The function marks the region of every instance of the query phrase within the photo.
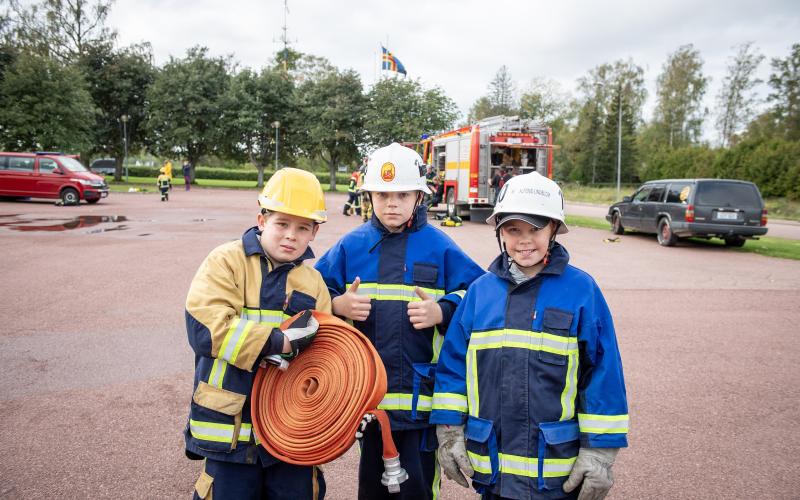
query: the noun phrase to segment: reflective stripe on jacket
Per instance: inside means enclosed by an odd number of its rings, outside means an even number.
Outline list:
[[[263,252],[256,228],[250,228],[240,240],[224,244],[212,251],[199,268],[191,284],[186,303],[186,322],[189,342],[195,353],[195,378],[189,420],[185,430],[186,452],[191,458],[204,457],[237,463],[255,463],[260,452],[264,465],[277,461],[256,445],[252,428],[249,403],[254,374],[273,329],[285,319],[305,309],[315,309],[330,313],[330,298],[327,288],[316,270],[301,263],[304,259],[313,258],[310,247],[298,261],[273,267]]]
[[[568,264],[568,254],[561,245],[555,243],[550,263],[532,279],[518,285],[511,279],[507,254],[503,254],[495,260],[486,274],[474,282],[452,318],[438,363],[430,422],[438,424],[466,424],[467,450],[475,471],[473,486],[507,498],[550,498],[568,477],[580,447],[627,447],[628,412],[622,367],[611,315],[599,287],[589,275]]]
[[[375,216],[367,223],[348,233],[327,252],[316,264],[329,288],[332,298],[342,295],[358,276],[362,280],[357,293],[372,298],[372,307],[366,322],[355,321],[354,325],[368,337],[378,350],[387,371],[388,391],[379,408],[388,410],[393,430],[416,429],[427,427],[433,389],[433,374],[432,363],[436,362],[443,338],[437,327],[418,330],[413,329],[407,313],[408,303],[420,300],[414,289],[418,286],[440,303],[443,313],[442,325],[446,326],[470,283],[484,272],[450,238],[438,229],[427,224],[427,210],[419,206],[411,227],[399,233],[389,233]]]

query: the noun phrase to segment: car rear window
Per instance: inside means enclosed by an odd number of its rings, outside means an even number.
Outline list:
[[[687,183],[674,183],[670,185],[669,190],[667,194],[667,203],[675,203],[686,204],[690,194],[691,190],[691,185]]]
[[[757,207],[761,205],[760,199],[757,188],[753,184],[732,182],[702,182],[698,184],[695,204],[700,205],[706,205],[738,207]]]

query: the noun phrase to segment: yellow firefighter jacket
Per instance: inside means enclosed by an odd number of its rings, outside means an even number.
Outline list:
[[[259,456],[264,467],[278,461],[256,444],[251,422],[250,397],[255,371],[264,356],[282,352],[282,335],[269,335],[285,319],[305,309],[314,309],[331,313],[331,301],[329,292],[318,271],[303,264],[303,260],[314,257],[310,248],[295,262],[274,266],[265,255],[260,242],[258,229],[254,227],[245,232],[241,240],[223,244],[212,251],[199,268],[191,284],[186,303],[186,324],[189,342],[195,353],[194,389],[188,422],[184,432],[187,457],[197,459],[203,457],[238,463],[255,463]]]

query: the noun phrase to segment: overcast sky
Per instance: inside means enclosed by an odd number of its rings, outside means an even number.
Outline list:
[[[668,54],[684,44],[692,43],[704,59],[704,73],[711,78],[705,102],[712,109],[729,60],[738,45],[749,40],[766,57],[758,74],[765,81],[769,75],[771,58],[788,56],[792,43],[800,42],[800,1],[674,0],[668,2],[612,1],[503,2],[467,0],[378,2],[289,0],[288,35],[294,49],[326,58],[338,67],[358,70],[366,87],[373,85],[376,75],[376,58],[382,42],[404,63],[410,78],[418,78],[427,86],[438,85],[458,104],[464,116],[475,99],[486,93],[488,83],[503,63],[509,68],[519,90],[524,90],[534,76],[557,80],[565,90],[574,91],[576,79],[598,64],[629,58],[644,68],[649,95],[644,114],[648,119],[655,102],[655,81]],[[108,23],[118,31],[121,45],[145,41],[152,43],[156,63],[161,65],[171,57],[184,57],[187,48],[197,45],[207,46],[212,55],[231,55],[244,67],[259,68],[265,65],[279,48],[284,16],[283,0],[116,0]],[[712,133],[712,118],[706,121],[706,136]],[[759,92],[766,96],[766,85]]]

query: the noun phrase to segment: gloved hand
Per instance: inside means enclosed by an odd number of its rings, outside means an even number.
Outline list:
[[[468,489],[469,485],[463,474],[471,477],[475,474],[468,457],[466,450],[463,425],[436,425],[436,432],[439,443],[439,460],[445,473],[448,478],[455,481]]]
[[[568,493],[572,491],[583,482],[578,500],[602,500],[608,493],[613,484],[613,473],[611,469],[619,448],[585,448],[581,447],[577,459],[567,480],[563,486],[563,490]]]
[[[368,413],[363,415],[362,419],[359,425],[359,427],[355,433],[355,438],[361,440],[363,437],[366,429],[369,423],[376,419],[374,415]]]
[[[305,310],[302,314],[295,319],[282,333],[291,346],[289,351],[281,354],[286,359],[294,359],[299,353],[310,345],[318,330],[319,324],[312,314],[312,310]]]

